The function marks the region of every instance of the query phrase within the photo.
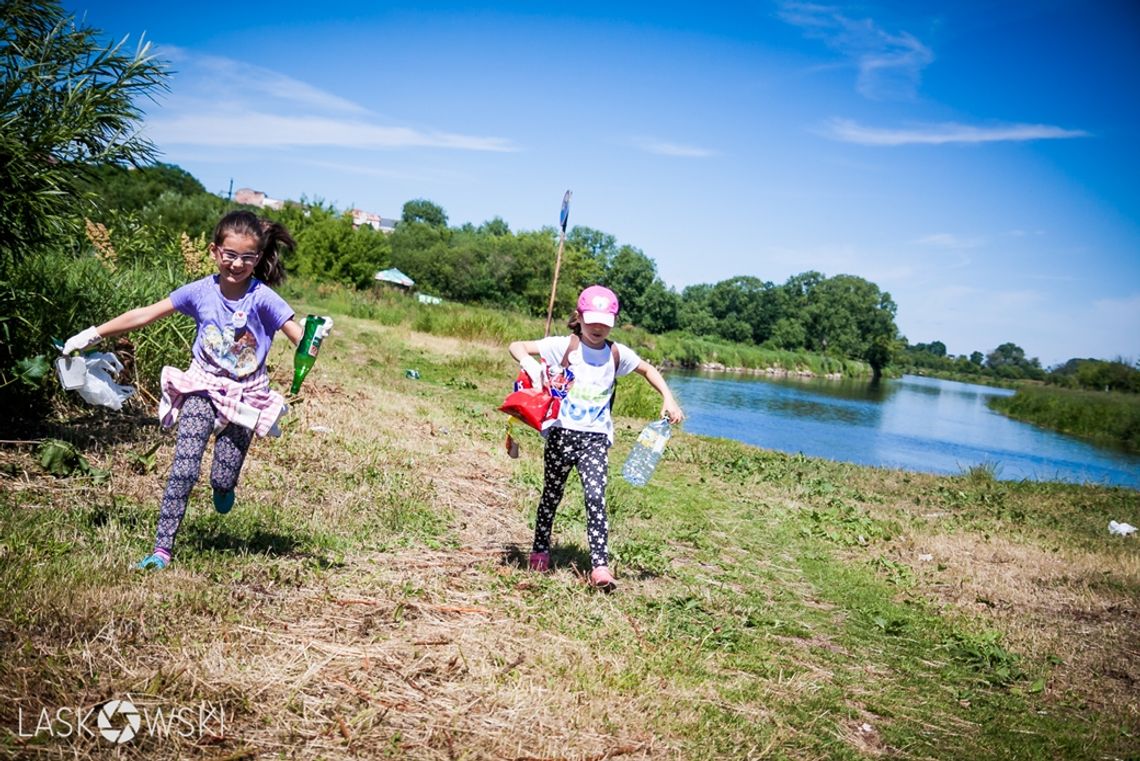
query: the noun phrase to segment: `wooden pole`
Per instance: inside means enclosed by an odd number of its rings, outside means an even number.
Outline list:
[[[548,313],[543,337],[549,337],[551,324],[561,260],[565,241],[569,209],[569,203],[572,193],[568,189],[564,195],[560,215],[560,222],[561,232],[557,251],[556,262],[552,282],[552,288],[548,308]]]
[[[552,315],[555,298],[558,279],[565,238],[565,231],[563,230],[560,237],[555,266],[552,284],[552,289],[548,309],[548,313],[545,326],[544,337],[549,337],[552,319]]]

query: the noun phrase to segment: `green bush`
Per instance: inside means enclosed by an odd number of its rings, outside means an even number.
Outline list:
[[[63,340],[89,326],[97,325],[127,310],[160,300],[187,280],[179,263],[114,266],[88,253],[78,256],[56,249],[46,249],[27,254],[0,286],[0,329],[4,337],[0,360],[0,403],[25,423],[43,416],[46,403],[61,390],[52,372],[33,382],[19,374],[19,362],[41,355],[54,360],[53,338]],[[186,365],[195,327],[189,318],[175,316],[129,334],[134,351],[134,374],[125,380],[155,394],[159,375],[163,364]],[[100,348],[110,349],[109,341]]]

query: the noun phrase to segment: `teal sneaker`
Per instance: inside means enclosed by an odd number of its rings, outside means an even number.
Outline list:
[[[142,560],[137,563],[136,568],[140,570],[163,570],[168,566],[169,560],[156,553],[152,553]]]
[[[228,513],[233,507],[235,500],[235,490],[225,490],[213,489],[213,502],[216,512],[223,515]]]

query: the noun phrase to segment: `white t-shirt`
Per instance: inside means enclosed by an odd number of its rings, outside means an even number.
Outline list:
[[[613,441],[613,422],[609,404],[616,378],[633,373],[642,361],[636,352],[623,344],[615,343],[619,356],[619,364],[615,371],[610,346],[594,349],[580,341],[577,349],[569,355],[569,367],[574,377],[567,392],[566,398],[562,399],[557,420],[552,425],[573,430],[604,433],[611,445]],[[571,336],[552,336],[537,341],[540,356],[550,368],[560,369],[563,358],[571,342]]]

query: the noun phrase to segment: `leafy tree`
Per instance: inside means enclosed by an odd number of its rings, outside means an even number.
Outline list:
[[[699,284],[686,287],[681,294],[678,315],[678,325],[679,329],[695,336],[705,336],[715,334],[716,330],[716,319],[709,310],[708,305],[709,296],[712,286],[707,284]]]
[[[449,280],[443,266],[447,257],[449,242],[453,234],[448,228],[433,226],[421,220],[405,218],[390,236],[392,264],[412,278],[423,290],[448,298],[455,298],[442,287]],[[405,215],[409,207],[405,203]]]
[[[975,351],[970,354],[969,358],[969,362],[973,365],[980,367],[984,364],[985,356],[979,351]]]
[[[986,356],[986,367],[999,377],[1009,379],[1016,379],[1027,378],[1040,380],[1044,379],[1045,374],[1037,358],[1027,358],[1022,348],[1011,342],[1007,342],[1000,345]]]
[[[599,264],[603,272],[610,267],[611,262],[618,249],[615,236],[588,227],[580,226],[574,226],[566,236],[566,245],[580,250]]]
[[[790,316],[781,318],[777,321],[769,338],[769,343],[776,348],[792,350],[802,348],[806,345],[807,335],[806,329],[800,320]]]
[[[641,307],[642,311],[641,326],[653,333],[662,333],[675,330],[679,327],[679,313],[681,302],[680,298],[674,290],[667,288],[658,277],[651,284],[643,296]]]
[[[226,212],[227,203],[219,197],[206,192],[188,195],[169,190],[162,193],[143,209],[140,216],[144,223],[156,228],[163,229],[173,234],[185,233],[193,239],[203,234],[209,237],[221,216]]]
[[[623,319],[634,324],[641,325],[645,310],[645,295],[656,278],[656,267],[653,261],[637,248],[624,244],[615,254],[605,275],[605,284],[616,293],[621,303],[621,311]]]
[[[478,229],[479,232],[487,235],[499,237],[505,236],[510,234],[510,227],[501,217],[497,216],[491,220],[484,222]]]
[[[1000,345],[987,355],[986,359],[986,363],[989,368],[996,370],[1006,366],[1016,367],[1022,365],[1026,360],[1024,350],[1019,346],[1011,342],[1007,342]]]
[[[944,343],[940,341],[934,341],[928,344],[921,343],[907,348],[917,351],[926,352],[935,357],[946,357],[947,351]]]
[[[717,332],[726,339],[759,344],[768,339],[772,332],[775,324],[782,316],[783,305],[787,300],[786,296],[778,292],[773,284],[748,276],[739,276],[715,284],[709,293],[707,302],[709,310],[722,326]],[[748,326],[747,334],[742,338],[733,338],[743,332],[738,322]]]
[[[425,199],[416,199],[405,202],[402,212],[402,223],[422,223],[434,228],[446,228],[448,219],[446,214],[442,208],[436,204]]]
[[[99,30],[79,25],[54,0],[0,0],[0,185],[6,189],[0,195],[0,272],[6,270],[30,248],[74,231],[81,217],[74,212],[86,169],[97,164],[144,164],[154,159],[154,146],[137,132],[142,113],[136,101],[168,87],[166,66],[152,56],[149,44],[140,44],[132,54],[123,51],[126,40],[105,48],[98,43]]]
[[[159,163],[153,165],[134,168],[129,168],[117,165],[103,165],[88,169],[85,187],[95,193],[97,205],[102,209],[123,212],[141,211],[151,205],[163,195],[174,195],[188,197],[207,195],[205,188],[192,174],[175,165]],[[221,199],[209,194],[211,198]]]
[[[297,250],[295,255],[285,260],[287,271],[316,281],[337,282],[359,288],[367,287],[374,282],[374,274],[389,265],[391,248],[387,236],[366,225],[354,229],[350,216],[319,207],[309,210],[309,223],[296,232]]]

